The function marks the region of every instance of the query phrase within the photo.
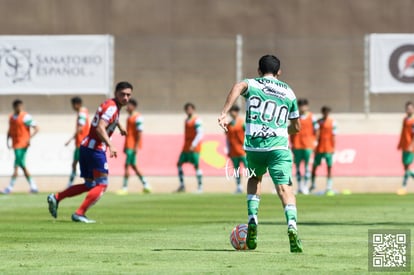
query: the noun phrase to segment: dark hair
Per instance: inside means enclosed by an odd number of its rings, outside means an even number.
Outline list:
[[[280,68],[280,61],[276,56],[272,55],[265,55],[261,57],[259,61],[259,69],[262,74],[273,73],[271,74],[276,75],[278,72]]]
[[[116,84],[115,91],[120,91],[126,89],[130,88],[129,89],[133,90],[133,86],[129,82],[124,81],[120,82],[119,82]]]
[[[130,98],[132,99],[129,99],[128,104],[130,104],[134,106],[135,107],[139,106],[138,105],[137,99],[136,101],[134,98]]]
[[[307,99],[303,98],[299,99],[298,98],[297,104],[298,102],[298,106],[305,106],[309,105],[309,103]]]
[[[235,111],[235,112],[239,112],[240,111],[240,107],[238,105],[234,105],[230,108],[230,112]]]
[[[407,101],[405,104],[406,109],[409,105],[413,105],[412,101]]]
[[[15,99],[12,103],[13,108],[15,108],[19,105],[23,104],[23,101],[19,99]]]
[[[72,105],[78,104],[82,104],[82,99],[78,96],[76,96],[72,98],[71,101]]]
[[[321,112],[324,113],[330,113],[331,112],[331,108],[327,106],[323,106],[321,109]]]
[[[194,104],[189,102],[184,105],[184,110],[186,110],[190,107],[195,110],[196,109]]]

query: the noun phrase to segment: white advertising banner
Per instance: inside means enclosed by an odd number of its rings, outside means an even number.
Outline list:
[[[371,34],[368,39],[369,43],[369,88],[372,93],[414,93],[414,34]]]
[[[42,35],[40,36],[0,36],[0,94],[46,94],[50,95],[61,94],[108,94],[112,91],[113,76],[114,39],[109,35]]]

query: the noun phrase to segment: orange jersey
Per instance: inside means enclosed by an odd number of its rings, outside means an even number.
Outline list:
[[[313,149],[315,145],[316,136],[315,135],[316,130],[319,128],[319,125],[315,119],[312,113],[309,112],[301,116],[300,119],[301,129],[299,133],[292,135],[291,136],[292,148],[295,149]]]
[[[77,148],[79,148],[82,141],[88,134],[89,133],[90,125],[88,109],[82,106],[77,115],[76,129],[76,131],[80,125],[82,127],[81,131],[76,133],[75,138],[75,144]]]
[[[244,120],[241,118],[237,118],[236,120],[231,122],[227,127],[228,130],[226,134],[227,136],[227,141],[229,152],[229,157],[238,157],[243,156],[246,154],[243,147],[244,143],[245,128],[244,124]]]
[[[124,148],[127,149],[141,149],[142,145],[142,139],[139,139],[137,145],[138,132],[142,132],[143,128],[143,121],[142,116],[137,112],[132,113],[127,119],[127,135],[126,135]]]
[[[34,126],[35,124],[32,119],[32,118],[27,112],[21,112],[17,115],[13,114],[9,116],[9,127],[8,134],[12,140],[12,147],[15,149],[25,148],[28,147],[30,140],[30,127]]]
[[[409,147],[412,141],[413,136],[414,132],[414,116],[410,116],[412,117],[405,117],[403,121],[402,126],[401,134],[398,146],[398,150],[409,151]]]
[[[185,120],[185,139],[183,148],[182,152],[190,152],[190,148],[194,145],[195,145],[193,152],[200,152],[201,150],[201,120],[195,115],[193,115],[193,116]]]
[[[322,119],[318,119],[319,131],[319,137],[318,144],[316,148],[316,153],[334,153],[335,147],[336,124],[336,123],[332,118],[328,117],[326,120]]]

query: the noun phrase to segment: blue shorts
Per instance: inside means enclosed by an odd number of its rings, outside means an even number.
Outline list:
[[[81,173],[81,177],[87,179],[95,179],[99,178],[102,173],[108,174],[109,173],[108,169],[108,165],[105,151],[95,150],[81,146],[80,149],[80,158],[79,160]]]

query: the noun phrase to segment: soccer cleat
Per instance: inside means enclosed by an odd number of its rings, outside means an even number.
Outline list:
[[[202,187],[198,187],[197,191],[194,192],[194,194],[203,194],[203,190]]]
[[[128,194],[128,190],[124,189],[120,189],[122,190],[119,190],[115,193],[118,195],[127,195]]]
[[[185,186],[181,185],[180,185],[178,189],[174,192],[179,193],[185,192]]]
[[[288,234],[290,245],[290,252],[295,253],[302,253],[303,251],[301,240],[299,239],[297,229],[291,225],[288,228]]]
[[[407,195],[407,193],[408,193],[406,188],[401,188],[397,190],[397,195]]]
[[[75,213],[73,214],[72,215],[72,221],[76,222],[89,223],[96,223],[96,221],[94,220],[92,220],[83,215],[78,215]]]
[[[312,193],[316,188],[317,187],[313,184],[312,184],[309,189],[309,193]]]
[[[32,188],[31,190],[30,188],[30,193],[33,194],[37,194],[39,192],[38,189]]]
[[[10,194],[11,192],[11,190],[8,186],[7,189],[6,187],[2,193],[3,194]]]
[[[325,195],[328,196],[335,196],[336,194],[336,192],[332,190],[326,190]]]
[[[257,245],[257,225],[254,219],[253,218],[249,220],[248,226],[246,240],[246,244],[248,248],[252,250],[256,249]]]
[[[48,195],[47,199],[49,211],[52,216],[52,217],[57,218],[58,200],[57,202],[55,195],[53,193]]]
[[[243,194],[243,189],[239,187],[235,190],[234,194]]]
[[[143,189],[143,193],[146,194],[150,194],[151,193],[151,189],[148,187],[144,187]]]

